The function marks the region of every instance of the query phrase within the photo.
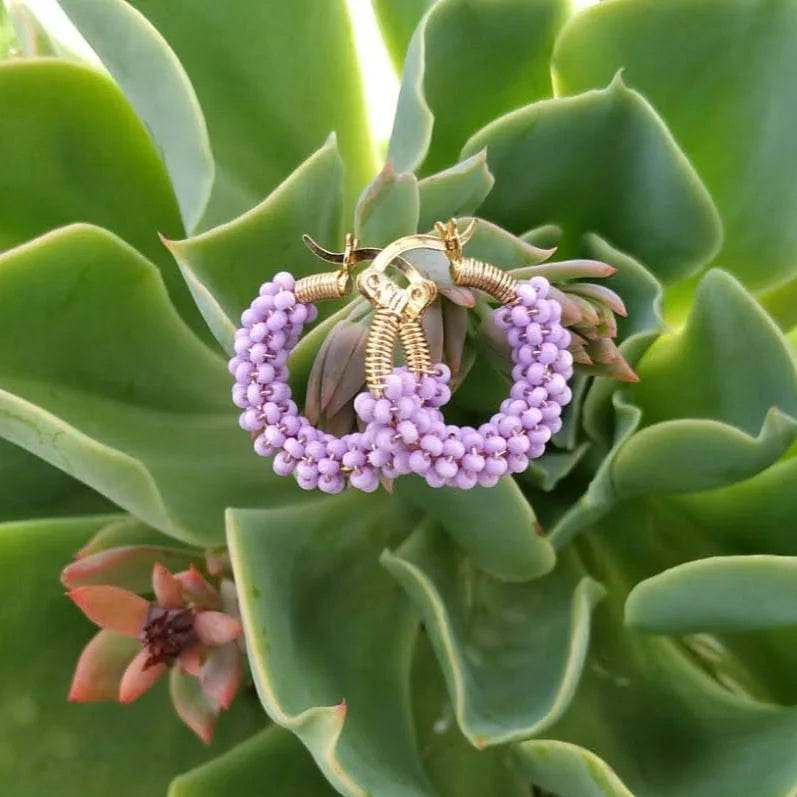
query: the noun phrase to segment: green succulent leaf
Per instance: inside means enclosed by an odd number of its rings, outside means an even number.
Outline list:
[[[395,482],[394,492],[397,497],[424,511],[466,551],[476,566],[495,577],[510,582],[521,582],[543,575],[554,568],[555,554],[548,540],[541,535],[541,530],[531,507],[511,477],[502,478],[494,488],[477,488],[468,491],[433,489],[418,477],[405,477]]]
[[[628,84],[642,92],[659,111],[717,202],[725,226],[726,240],[718,261],[752,288],[768,286],[793,274],[797,229],[792,221],[797,211],[797,191],[791,166],[797,159],[797,115],[791,78],[797,64],[797,6],[788,2],[745,2],[741,0],[709,0],[698,5],[688,0],[663,3],[652,0],[620,0],[595,6],[574,17],[563,30],[554,52],[554,81],[558,94],[572,94],[604,85],[619,68]],[[772,108],[780,109],[775,119],[770,115]]]
[[[528,783],[508,763],[508,746],[476,748],[463,735],[459,728],[440,667],[427,635],[421,632],[416,640],[411,676],[411,687],[416,733],[425,768],[435,788],[435,797],[484,797],[489,794],[504,797],[529,797]]]
[[[160,268],[171,298],[181,315],[197,330],[206,330],[177,268],[158,240],[158,232],[177,237],[182,231],[179,212],[169,178],[151,138],[117,87],[105,76],[95,70],[72,62],[41,58],[0,62],[0,163],[0,251],[16,246],[55,228],[75,222],[87,222],[109,229],[133,246]]]
[[[419,181],[420,201],[420,214],[417,228],[421,231],[430,231],[437,220],[443,221],[454,217],[469,216],[473,214],[489,193],[494,183],[494,179],[487,167],[486,152],[482,151],[441,172],[429,176]]]
[[[584,256],[605,262],[618,270],[600,283],[616,292],[622,299],[627,311],[627,317],[617,316],[616,320],[618,329],[617,340],[621,342],[634,335],[651,332],[663,332],[665,324],[662,315],[662,286],[658,279],[639,262],[628,255],[612,247],[609,243],[598,236],[592,233],[585,235],[583,242]]]
[[[663,337],[649,350],[639,365],[640,382],[631,389],[634,401],[643,409],[645,425],[678,418],[706,418],[732,425],[751,435],[757,435],[763,420],[773,406],[797,419],[797,368],[782,334],[741,285],[731,275],[714,269],[701,280],[690,317],[681,334]]]
[[[687,419],[662,422],[643,429],[633,436],[619,449],[613,462],[612,479],[617,495],[652,494],[660,492],[692,492],[719,487],[748,478],[776,461],[797,438],[797,420],[773,409],[766,415],[759,434],[755,437],[727,424],[705,419]]]
[[[265,787],[269,797],[332,797],[339,793],[330,787],[299,740],[293,734],[273,725],[215,759],[179,776],[172,781],[167,797],[241,797],[247,794],[260,794]]]
[[[590,447],[590,443],[585,441],[571,451],[562,451],[552,447],[540,459],[530,462],[528,470],[518,477],[522,481],[526,481],[533,486],[546,492],[554,490],[561,480],[567,477],[584,458]]]
[[[214,174],[214,164],[206,124],[195,93],[181,64],[159,32],[134,8],[123,0],[108,0],[98,3],[87,0],[58,0],[61,6],[112,75],[147,128],[163,159],[179,204],[184,228],[190,232],[195,228],[201,218],[210,195]]]
[[[592,752],[577,745],[553,739],[534,739],[515,745],[513,763],[539,787],[562,797],[634,797],[608,765]]]
[[[419,188],[417,179],[412,173],[396,174],[389,162],[363,191],[355,209],[355,234],[363,246],[384,247],[397,238],[414,233],[418,229],[419,207]]]
[[[585,667],[579,689],[568,713],[548,734],[550,738],[582,747],[591,754],[588,758],[591,778],[571,780],[584,767],[583,752],[572,750],[567,762],[544,771],[533,765],[540,784],[566,797],[591,797],[596,794],[655,797],[678,797],[689,794],[704,797],[745,797],[750,794],[787,795],[797,786],[797,766],[789,752],[797,727],[797,711],[759,703],[747,695],[732,693],[732,682],[705,671],[688,652],[671,641],[623,630],[617,621],[604,615],[596,625],[589,665]],[[516,751],[521,766],[529,764],[521,744]]]
[[[467,142],[462,153],[465,158],[487,146],[488,165],[497,182],[479,212],[517,234],[541,224],[554,223],[564,230],[558,254],[571,257],[584,233],[595,232],[617,248],[642,261],[663,281],[672,281],[692,273],[717,252],[721,238],[720,219],[707,191],[652,107],[617,77],[607,88],[564,99],[543,100],[514,111],[490,123]]]
[[[566,707],[576,687],[587,648],[590,610],[603,593],[600,585],[588,578],[577,582],[564,564],[547,577],[519,584],[506,584],[479,570],[434,523],[420,527],[395,554],[387,552],[381,557],[384,565],[405,589],[421,615],[446,678],[457,721],[465,737],[478,748],[533,736],[554,722]]]
[[[0,728],[0,774],[4,792],[15,797],[40,797],[46,793],[66,797],[106,797],[110,794],[129,794],[132,783],[140,794],[162,794],[175,774],[204,762],[263,727],[263,711],[252,697],[241,694],[231,709],[221,716],[212,748],[206,748],[174,715],[164,683],[128,707],[112,703],[69,704],[66,699],[74,665],[94,628],[65,596],[57,578],[58,571],[106,520],[102,516],[3,524],[0,528],[0,568],[14,577],[4,579],[0,591],[0,638],[6,641],[0,666],[0,709],[4,718]],[[113,728],[112,732],[97,733],[99,728]]]
[[[302,234],[309,234],[323,245],[334,248],[340,233],[343,186],[343,170],[335,136],[330,136],[325,145],[300,166],[271,194],[258,205],[234,220],[184,241],[170,241],[167,245],[177,261],[198,306],[213,334],[226,351],[231,352],[233,336],[242,312],[257,294],[260,285],[281,270],[288,270],[298,277],[324,269],[324,265],[303,245]]]
[[[182,5],[154,0],[131,0],[133,5],[158,29],[181,62],[195,90],[206,119],[216,163],[216,178],[201,228],[206,230],[246,212],[272,191],[335,130],[346,165],[346,188],[349,206],[376,169],[375,156],[370,138],[350,21],[344,0],[297,0],[283,5],[252,0],[237,1],[233,15],[228,5],[207,0],[190,4],[190,12]]]
[[[116,511],[116,506],[84,484],[74,479],[23,449],[4,440],[0,440],[0,522],[49,517],[101,514]]]
[[[636,585],[626,601],[625,618],[627,625],[651,632],[679,634],[702,631],[729,632],[797,624],[797,557],[782,557],[767,555],[748,555],[706,558],[686,563],[663,572]]]
[[[564,0],[539,0],[531,4],[523,0],[508,0],[498,3],[487,0],[444,0],[434,4],[418,25],[409,45],[388,156],[398,171],[414,171],[423,164],[424,173],[438,171],[457,161],[457,154],[469,136],[495,117],[519,106],[552,95],[549,62],[556,34],[569,14],[569,3]],[[470,48],[477,41],[479,50]]]
[[[371,0],[378,24],[391,59],[394,66],[400,70],[403,64],[409,43],[416,26],[421,19],[425,11],[433,4],[434,0],[403,0],[399,3],[394,0]]]
[[[224,541],[223,509],[230,504],[256,506],[282,495],[287,501],[297,494],[253,455],[247,436],[237,426],[229,399],[229,377],[221,359],[208,351],[181,321],[170,304],[157,269],[117,238],[97,228],[76,224],[0,256],[0,354],[0,435],[70,474],[161,531],[189,542],[210,546]]]
[[[260,697],[272,720],[294,732],[309,749],[328,781],[343,794],[364,797],[368,794],[426,795],[430,793],[413,739],[408,691],[411,654],[418,621],[398,586],[392,583],[377,562],[381,550],[395,545],[407,532],[406,519],[397,514],[398,506],[383,493],[367,494],[348,492],[300,507],[260,511],[229,511],[228,536],[253,674]]]

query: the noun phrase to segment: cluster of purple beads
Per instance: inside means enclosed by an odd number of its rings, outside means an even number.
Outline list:
[[[365,429],[339,438],[314,428],[299,412],[288,385],[287,356],[299,339],[304,324],[316,319],[316,307],[296,301],[293,277],[284,271],[262,286],[259,295],[242,315],[242,327],[235,334],[235,353],[228,367],[234,376],[233,401],[242,411],[239,424],[254,436],[254,449],[260,456],[274,456],[274,471],[281,475],[293,474],[301,488],[337,493],[349,485],[369,493],[378,487],[380,477],[392,478],[411,473],[421,475],[430,486],[468,488],[494,485],[503,474],[525,471],[530,459],[541,456],[550,437],[561,427],[561,410],[572,398],[567,382],[572,374],[572,357],[568,349],[570,334],[560,325],[561,307],[554,299],[546,299],[550,285],[539,276],[517,285],[517,302],[494,311],[495,325],[505,330],[512,353],[514,386],[496,414],[478,428],[447,425],[440,409],[450,399],[450,369],[439,363],[433,375],[418,376],[399,367],[387,378],[381,399],[365,391],[355,398],[355,410]]]

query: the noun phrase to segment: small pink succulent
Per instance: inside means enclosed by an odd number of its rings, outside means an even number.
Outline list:
[[[77,586],[67,593],[88,618],[101,628],[81,653],[73,678],[68,700],[81,702],[116,699],[123,703],[130,703],[150,689],[161,676],[170,671],[170,692],[177,714],[205,743],[210,743],[219,711],[229,706],[239,687],[242,675],[242,653],[238,641],[243,628],[237,618],[222,610],[222,597],[194,566],[175,574],[156,561],[152,573],[152,588],[156,602],[151,602],[131,591],[110,585]],[[70,571],[73,565],[64,572],[64,583],[68,586],[76,574]]]

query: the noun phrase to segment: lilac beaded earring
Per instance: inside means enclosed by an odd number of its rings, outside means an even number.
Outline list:
[[[530,459],[541,456],[550,437],[561,427],[561,410],[572,398],[566,382],[572,374],[569,333],[560,325],[561,305],[547,296],[550,285],[542,277],[518,283],[495,266],[462,256],[462,248],[472,234],[473,224],[460,235],[454,221],[436,225],[436,235],[409,235],[381,250],[359,249],[349,235],[343,255],[332,254],[311,243],[311,248],[324,259],[340,263],[339,270],[297,280],[283,272],[261,287],[260,294],[242,316],[242,328],[236,332],[235,352],[229,366],[236,379],[232,400],[242,409],[241,426],[255,435],[255,449],[260,456],[274,456],[274,470],[281,475],[293,474],[302,488],[334,493],[350,486],[369,492],[378,487],[380,475],[390,479],[415,472],[435,487],[493,486],[504,473],[525,471]],[[419,318],[437,294],[436,285],[400,256],[419,247],[446,253],[454,282],[459,286],[480,289],[503,304],[494,314],[495,323],[506,332],[514,363],[512,391],[491,420],[477,428],[447,425],[440,409],[450,399],[450,370],[443,364],[433,364]],[[356,397],[354,406],[365,430],[337,438],[311,426],[291,399],[286,361],[305,323],[316,318],[315,300],[344,297],[351,289],[351,271],[356,263],[370,258],[373,263],[357,277],[357,289],[375,305],[366,348],[366,390]],[[385,275],[389,266],[396,266],[409,284],[402,288]],[[393,355],[397,341],[405,352],[406,367],[394,368]]]
[[[410,473],[421,475],[430,486],[468,488],[494,485],[503,474],[525,471],[531,459],[541,456],[550,437],[561,428],[561,409],[573,398],[567,383],[572,375],[573,358],[568,349],[571,334],[561,325],[561,305],[547,295],[551,285],[541,276],[519,282],[491,264],[463,257],[462,248],[473,234],[474,222],[460,235],[454,220],[435,226],[437,235],[410,235],[389,245],[378,254],[369,270],[382,271],[385,265],[409,250],[421,248],[445,252],[455,285],[483,290],[502,304],[494,313],[495,324],[506,332],[513,358],[513,387],[496,414],[478,428],[447,425],[439,408],[448,402],[450,371],[444,364],[433,365],[418,319],[395,313],[382,324],[377,317],[369,332],[366,367],[369,391],[358,396],[355,405],[360,419],[379,426],[376,452],[383,474],[392,477]],[[396,332],[384,333],[389,320],[405,347],[410,371],[392,368],[392,340]],[[398,406],[399,412],[388,415]]]
[[[274,456],[274,471],[281,475],[294,475],[301,488],[336,493],[349,486],[369,492],[378,488],[380,475],[394,476],[393,438],[397,424],[422,411],[422,399],[413,392],[416,381],[406,369],[399,369],[393,381],[408,387],[395,403],[386,400],[372,407],[372,418],[359,417],[366,425],[364,431],[336,437],[311,426],[292,399],[288,380],[287,357],[300,338],[304,324],[316,320],[316,300],[346,297],[351,288],[351,271],[358,262],[373,259],[380,250],[359,248],[355,239],[348,235],[343,254],[328,253],[305,236],[305,241],[319,258],[341,264],[338,270],[298,279],[283,271],[261,286],[259,294],[241,316],[242,327],[235,332],[235,354],[228,366],[234,376],[233,401],[242,411],[239,424],[253,435],[255,452],[264,457]],[[393,319],[417,319],[436,294],[436,286],[398,255],[364,271],[357,280],[358,288],[375,306],[368,352],[390,348],[390,356],[400,332]],[[410,283],[405,289],[398,286],[382,272],[394,262]],[[444,388],[434,387],[434,395],[447,400]]]

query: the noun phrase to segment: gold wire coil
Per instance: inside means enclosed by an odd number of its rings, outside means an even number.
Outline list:
[[[430,347],[421,323],[420,319],[402,320],[398,330],[399,338],[404,353],[407,366],[418,376],[431,373],[432,365]]]
[[[516,300],[517,281],[506,272],[491,264],[468,257],[452,262],[451,271],[454,282],[459,286],[479,289],[488,293],[504,304],[510,304]]]
[[[342,278],[340,270],[309,275],[298,280],[295,285],[294,290],[297,301],[303,303],[311,303],[321,300],[342,298],[347,295],[350,289],[350,285],[345,273]]]
[[[401,320],[400,316],[395,313],[383,308],[379,308],[373,314],[369,329],[366,345],[365,363],[366,383],[371,393],[377,398],[382,397],[386,377],[391,373],[394,367],[394,355],[395,345],[399,335]]]

